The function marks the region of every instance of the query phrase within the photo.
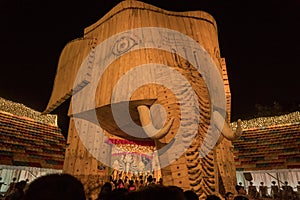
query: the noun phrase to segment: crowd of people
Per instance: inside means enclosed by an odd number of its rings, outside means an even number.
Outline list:
[[[103,184],[96,200],[157,200],[161,199],[166,200],[199,200],[199,198],[193,190],[188,190],[184,191],[182,188],[175,186],[165,186],[161,177],[157,182],[150,174],[145,180],[143,177],[139,177],[134,180],[127,177],[123,180],[121,178],[117,180],[111,178],[110,181]],[[82,182],[70,174],[50,174],[37,178],[28,185],[26,181],[12,182],[3,200],[85,200],[89,199],[86,195]],[[240,185],[236,185],[236,192],[227,192],[224,197],[212,194],[207,196],[205,200],[219,200],[223,199],[228,200],[248,200],[255,199],[245,191],[244,187]],[[292,198],[288,199],[292,200]]]
[[[127,174],[122,172],[115,176],[110,176],[110,182],[113,188],[113,189],[118,188],[125,188],[129,190],[130,191],[132,191],[140,189],[146,186],[157,184],[162,185],[163,183],[163,179],[161,178],[158,179],[150,174],[141,175],[137,176],[131,174]]]
[[[240,182],[236,187],[236,191],[240,194],[250,199],[266,199],[285,200],[296,200],[300,199],[300,192],[299,194],[300,188],[300,183],[299,181],[299,186],[297,188],[297,192],[293,190],[294,189],[290,186],[289,186],[287,181],[284,182],[282,187],[281,188],[277,185],[275,181],[272,181],[272,185],[271,187],[265,186],[263,182],[260,183],[260,186],[254,186],[252,182],[251,181],[247,191],[245,189]],[[270,193],[268,193],[268,189],[270,189]]]

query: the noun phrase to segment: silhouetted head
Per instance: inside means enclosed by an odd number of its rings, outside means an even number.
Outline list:
[[[208,195],[206,198],[206,200],[221,200],[220,197],[219,197],[215,195]]]
[[[260,183],[263,187],[264,183],[264,182],[260,182]]]
[[[125,200],[127,196],[129,191],[125,188],[118,188],[116,189],[115,189],[108,193],[103,199],[106,200]]]
[[[153,180],[152,174],[151,176],[150,174],[147,178],[147,182],[151,183]]]
[[[22,190],[23,191],[26,185],[26,181],[22,180],[24,181],[17,182],[15,185],[15,188],[19,190]]]
[[[243,196],[237,196],[233,199],[236,200],[249,200],[247,197]]]
[[[133,185],[134,183],[134,181],[133,180],[129,180],[129,185]]]
[[[184,195],[186,199],[187,200],[199,200],[199,198],[197,194],[192,190],[186,190],[185,192],[184,190]]]
[[[112,186],[110,182],[106,182],[101,188],[101,189],[98,195],[98,200],[103,199],[104,199],[104,195],[105,196],[111,192],[112,190]]]
[[[163,179],[161,177],[159,180],[159,184],[163,184]]]
[[[78,179],[71,175],[67,174],[50,174],[48,175],[42,176],[34,180],[29,186],[25,193],[24,200],[42,200],[40,199],[47,200],[84,200],[86,199],[83,185]]]
[[[225,200],[232,200],[234,198],[234,194],[231,192],[227,192],[225,195]]]
[[[186,200],[182,189],[178,187],[174,186],[174,187],[158,185],[154,185],[152,186],[144,187],[143,189],[136,191],[128,193],[127,200],[153,200],[162,199],[166,200],[170,199],[175,200]]]

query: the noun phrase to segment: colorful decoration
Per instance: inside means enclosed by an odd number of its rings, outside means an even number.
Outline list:
[[[127,172],[125,173],[131,172],[136,174],[139,173],[149,172],[152,171],[152,157],[150,154],[146,154],[127,152],[121,152],[117,153],[113,153],[112,156],[112,168],[117,170]],[[113,150],[116,151],[118,150]]]

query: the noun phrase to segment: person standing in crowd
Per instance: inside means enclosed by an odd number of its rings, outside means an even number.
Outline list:
[[[69,174],[51,174],[43,176],[38,178],[31,182],[22,200],[77,200],[86,200],[84,188],[82,183],[78,179],[73,176]]]
[[[233,198],[235,199],[233,200],[248,200],[250,199],[244,196],[237,196]]]
[[[139,180],[136,178],[134,181],[134,183],[136,187],[137,190],[139,187]]]
[[[105,182],[103,186],[102,186],[98,196],[98,199],[96,200],[104,200],[107,195],[113,190],[112,185],[110,182]]]
[[[123,182],[124,182],[124,186],[127,190],[128,189],[128,185],[129,185],[128,181],[128,177],[126,175],[125,178]]]
[[[135,191],[136,189],[136,185],[134,185],[134,181],[133,180],[129,180],[129,184],[127,189],[130,191]]]
[[[157,178],[153,177],[153,181],[152,182],[153,184],[157,184],[156,179]]]
[[[163,186],[158,184],[154,184],[150,187],[145,187],[144,189],[135,191],[133,192],[129,192],[126,199],[133,200],[160,200],[158,199],[166,200],[170,199],[175,200],[186,200],[184,193],[182,189],[176,186]]]
[[[16,183],[12,193],[4,198],[6,199],[4,200],[23,200],[24,194],[24,189],[26,185],[26,181],[22,180],[24,181],[21,181]]]
[[[116,189],[117,188],[125,188],[125,185],[122,179],[119,179],[117,183]]]
[[[13,191],[15,187],[16,182],[16,178],[15,176],[12,180],[12,182],[10,184],[8,189],[5,194],[5,197],[11,194]]]
[[[243,186],[239,185],[236,185],[235,188],[238,194],[238,196],[245,196],[246,194],[246,192]]]
[[[187,200],[199,200],[199,198],[197,194],[192,190],[186,190],[185,192],[184,190],[184,195],[186,199]]]
[[[158,184],[163,185],[163,179],[161,178],[159,178]]]
[[[221,200],[221,198],[215,195],[208,195],[206,198],[206,200]]]
[[[299,200],[300,198],[300,181],[298,181],[298,185],[296,187],[296,192],[297,190],[296,194]]]
[[[231,192],[227,192],[225,195],[225,200],[233,200],[234,198],[234,194]]]
[[[147,181],[146,185],[148,186],[156,183],[153,183],[153,179],[152,175],[150,175],[147,177]]]
[[[145,187],[144,182],[144,180],[142,178],[139,182],[138,190],[139,188],[139,190]]]
[[[277,186],[275,181],[270,182],[272,183],[271,190],[271,196],[273,199],[277,199],[279,196],[279,187]]]
[[[29,179],[28,178],[24,181],[26,181],[26,184],[24,190],[25,191],[28,189],[29,185]]]
[[[260,186],[259,187],[259,194],[261,198],[265,198],[268,197],[267,188],[267,186],[264,186],[264,182],[259,183],[262,185]]]
[[[126,198],[129,193],[128,189],[124,188],[117,188],[115,189],[110,192],[105,196],[104,200],[124,200],[128,198]]]
[[[251,198],[247,195],[245,190],[243,186],[241,185],[236,185],[235,188],[238,194],[237,193],[237,197],[239,196],[242,197],[246,197],[244,198],[249,199]]]
[[[259,194],[257,190],[256,186],[253,185],[253,182],[250,182],[250,186],[248,186],[248,193],[249,197],[251,197],[253,199],[258,198]]]
[[[285,200],[288,200],[293,199],[294,193],[293,188],[290,186],[289,186],[287,181],[285,181],[283,186],[282,187],[282,193],[281,198]]]

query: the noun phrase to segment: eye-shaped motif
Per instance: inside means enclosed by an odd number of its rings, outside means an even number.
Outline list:
[[[132,37],[126,36],[124,36],[122,37],[117,40],[116,41],[114,45],[113,44],[112,53],[117,56],[118,56],[126,52],[136,45],[137,45],[137,43]]]

